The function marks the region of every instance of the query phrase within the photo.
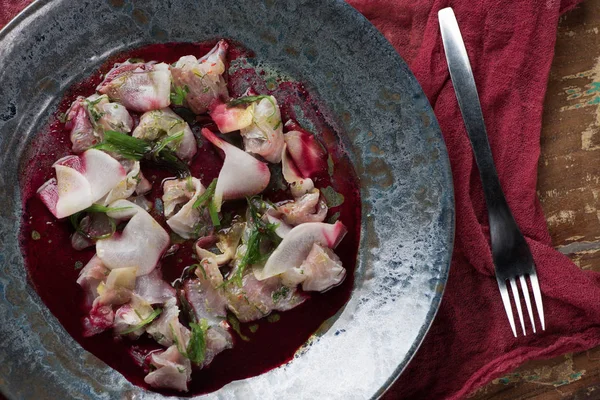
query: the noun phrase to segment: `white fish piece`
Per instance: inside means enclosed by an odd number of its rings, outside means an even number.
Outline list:
[[[198,279],[193,279],[187,280],[184,284],[184,291],[186,298],[192,309],[198,321],[204,319],[208,322],[209,326],[217,325],[226,318],[226,300],[224,296],[224,291],[220,287],[223,282],[223,278],[214,259],[206,259],[200,262],[195,272]]]
[[[261,281],[257,280],[253,273],[249,272],[244,275],[242,279],[242,286],[240,287],[235,284],[229,284],[225,286],[227,301],[227,306],[230,311],[234,313],[241,322],[247,322],[259,319],[265,317],[273,311],[286,311],[295,307],[301,304],[309,297],[305,294],[298,292],[296,288],[283,285],[280,278],[276,276]]]
[[[209,107],[214,100],[220,98],[226,99],[229,97],[226,83],[223,77],[225,70],[225,66],[228,44],[225,40],[221,40],[204,56],[199,59],[192,55],[188,55],[180,58],[171,69],[173,78],[173,85],[182,88],[187,88],[187,92],[184,103],[187,106],[196,114],[202,114],[206,113]]]
[[[153,353],[150,357],[150,362],[156,369],[148,374],[144,379],[145,382],[155,388],[159,388],[172,389],[184,392],[188,391],[187,385],[191,378],[191,361],[182,356],[178,350],[176,345],[172,345],[166,351]]]
[[[296,285],[302,282],[302,287],[304,291],[313,291],[324,292],[342,283],[346,275],[346,270],[342,265],[341,261],[337,255],[330,249],[315,243],[306,259],[300,267],[289,270],[282,274],[282,278],[286,284]]]
[[[110,272],[110,270],[104,266],[102,262],[95,254],[86,265],[81,270],[78,277],[77,282],[86,293],[86,306],[91,307],[94,301],[99,295],[97,291],[98,285],[105,280]]]
[[[127,331],[138,326],[147,318],[152,314],[154,310],[150,304],[140,297],[134,294],[132,297],[130,302],[120,307],[115,313],[113,328],[114,332],[118,334],[125,334],[135,340],[145,332],[145,327],[141,327],[129,333],[124,333]]]
[[[135,285],[134,293],[149,303],[154,304],[164,303],[176,296],[176,290],[167,282],[163,280],[161,270],[156,267],[153,271],[146,275],[137,277]]]
[[[168,216],[167,223],[173,231],[183,238],[188,239],[193,238],[197,224],[200,223],[201,213],[199,209],[192,206],[196,201],[206,190],[199,179],[192,177],[188,179],[172,180],[165,181],[163,188],[164,193],[162,199],[165,206],[165,215]],[[179,202],[188,196],[192,194],[184,205],[173,215],[175,201]],[[168,193],[170,189],[183,194],[183,196],[176,196]],[[193,189],[192,193],[189,189]]]
[[[320,199],[320,191],[315,188],[295,200],[277,204],[277,210],[282,216],[283,221],[291,225],[297,225],[309,222],[323,222],[327,215],[328,208],[324,200]]]
[[[138,112],[143,112],[160,109],[170,106],[171,73],[169,65],[164,63],[127,63],[116,64],[103,81],[97,88],[99,93],[108,95],[111,100],[120,103],[128,109]]]
[[[128,170],[126,177],[123,179],[101,199],[97,202],[105,206],[119,199],[126,199],[133,195],[137,191],[140,184],[145,179],[141,171],[139,161],[134,161],[129,168],[125,168]]]
[[[149,111],[141,115],[139,124],[133,131],[132,136],[138,138],[150,141],[156,141],[182,133],[184,135],[180,138],[167,143],[167,147],[174,151],[179,158],[183,160],[191,160],[197,151],[197,143],[193,133],[187,122],[169,108],[165,108],[157,110]]]
[[[247,152],[258,154],[271,163],[280,163],[284,144],[283,126],[277,100],[272,95],[252,103],[250,107],[252,116],[252,124],[240,130],[244,143],[244,147]]]
[[[179,315],[180,311],[175,298],[171,298],[165,302],[160,315],[157,319],[150,324],[146,330],[158,343],[164,346],[170,346],[177,343],[182,349],[186,349],[190,338],[190,331],[179,322]]]
[[[86,98],[82,96],[77,97],[67,112],[67,118],[65,124],[65,128],[70,130],[70,138],[73,144],[72,148],[75,153],[79,153],[102,141],[106,129],[123,133],[127,133],[131,131],[133,124],[133,120],[125,107],[120,104],[110,102],[108,96],[102,95],[94,94]]]

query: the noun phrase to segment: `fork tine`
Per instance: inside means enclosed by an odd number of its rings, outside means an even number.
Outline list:
[[[518,291],[518,287],[514,277],[509,280],[516,306],[519,318],[522,328],[524,336],[526,336],[526,334],[523,315],[521,306],[519,293]]]
[[[514,336],[517,337],[515,325],[509,296],[505,281],[497,279],[497,281],[502,299],[505,310]]]
[[[532,309],[530,297],[527,284],[524,275],[520,276],[520,281],[526,305],[530,319],[533,331],[533,333],[536,333],[536,329],[535,325],[533,312]]]
[[[531,282],[534,298],[536,305],[541,324],[542,330],[545,330],[545,325],[543,305],[542,301],[541,292],[536,272],[535,273],[535,269],[531,274],[529,274]]]

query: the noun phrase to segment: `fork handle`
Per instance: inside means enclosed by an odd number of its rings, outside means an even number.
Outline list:
[[[508,207],[495,167],[473,74],[463,40],[454,14],[450,7],[439,11],[439,16],[442,38],[451,78],[466,128],[472,147],[481,178],[490,220],[490,228],[498,223],[503,224],[500,220],[509,217],[507,222],[511,220],[516,228],[516,224]]]

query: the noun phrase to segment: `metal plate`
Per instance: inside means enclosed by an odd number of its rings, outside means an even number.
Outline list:
[[[257,399],[294,398],[361,399],[379,396],[397,378],[416,351],[435,316],[447,277],[454,235],[454,209],[452,183],[446,149],[436,119],[418,83],[394,49],[366,19],[342,1],[310,0],[295,2],[217,0],[209,1],[139,1],[121,0],[97,1],[37,0],[0,32],[0,275],[0,389],[9,399],[116,399],[120,398],[155,399],[164,397],[135,386],[78,345],[51,314],[28,283],[18,242],[21,208],[18,175],[19,158],[30,140],[47,122],[66,88],[90,75],[110,55],[148,43],[181,41],[196,42],[223,37],[236,40],[256,52],[256,59],[300,81],[327,106],[324,114],[341,137],[360,178],[363,214],[360,249],[352,298],[335,321],[286,365],[259,376],[231,383],[207,397]]]

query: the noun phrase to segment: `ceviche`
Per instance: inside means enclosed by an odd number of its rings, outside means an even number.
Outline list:
[[[357,222],[343,219],[354,210],[340,214],[345,192],[334,190],[332,172],[340,155],[327,150],[336,143],[322,143],[319,136],[293,119],[292,107],[282,106],[274,91],[248,84],[242,92],[229,71],[231,44],[221,39],[208,53],[180,55],[176,60],[160,58],[160,52],[147,52],[152,58],[132,58],[116,63],[100,77],[97,87],[75,97],[58,122],[63,143],[68,136],[69,153],[60,155],[44,173],[48,179],[35,190],[36,200],[45,206],[46,224],[67,229],[70,246],[62,251],[79,260],[75,264],[79,298],[61,303],[65,314],[82,312],[76,323],[63,323],[70,331],[79,329],[83,341],[104,336],[104,352],[119,352],[125,342],[129,350],[120,356],[133,359],[146,384],[153,388],[187,392],[193,380],[211,379],[195,372],[205,370],[237,346],[258,358],[264,346],[251,348],[263,320],[272,325],[288,311],[305,304],[316,295],[326,304],[329,295],[338,309],[341,303],[332,292],[352,273],[356,254]],[[26,203],[32,247],[40,243],[40,233],[31,222],[42,209]],[[45,284],[35,277],[41,267],[40,253],[29,273],[38,289]],[[350,236],[345,257],[336,250],[351,228]],[[345,195],[357,207],[357,188],[350,185]],[[306,337],[301,335],[293,339],[296,349]],[[347,171],[348,181],[354,184],[352,171]],[[289,360],[289,352],[276,360]],[[58,242],[60,234],[46,239]],[[57,261],[50,268],[63,268]]]

